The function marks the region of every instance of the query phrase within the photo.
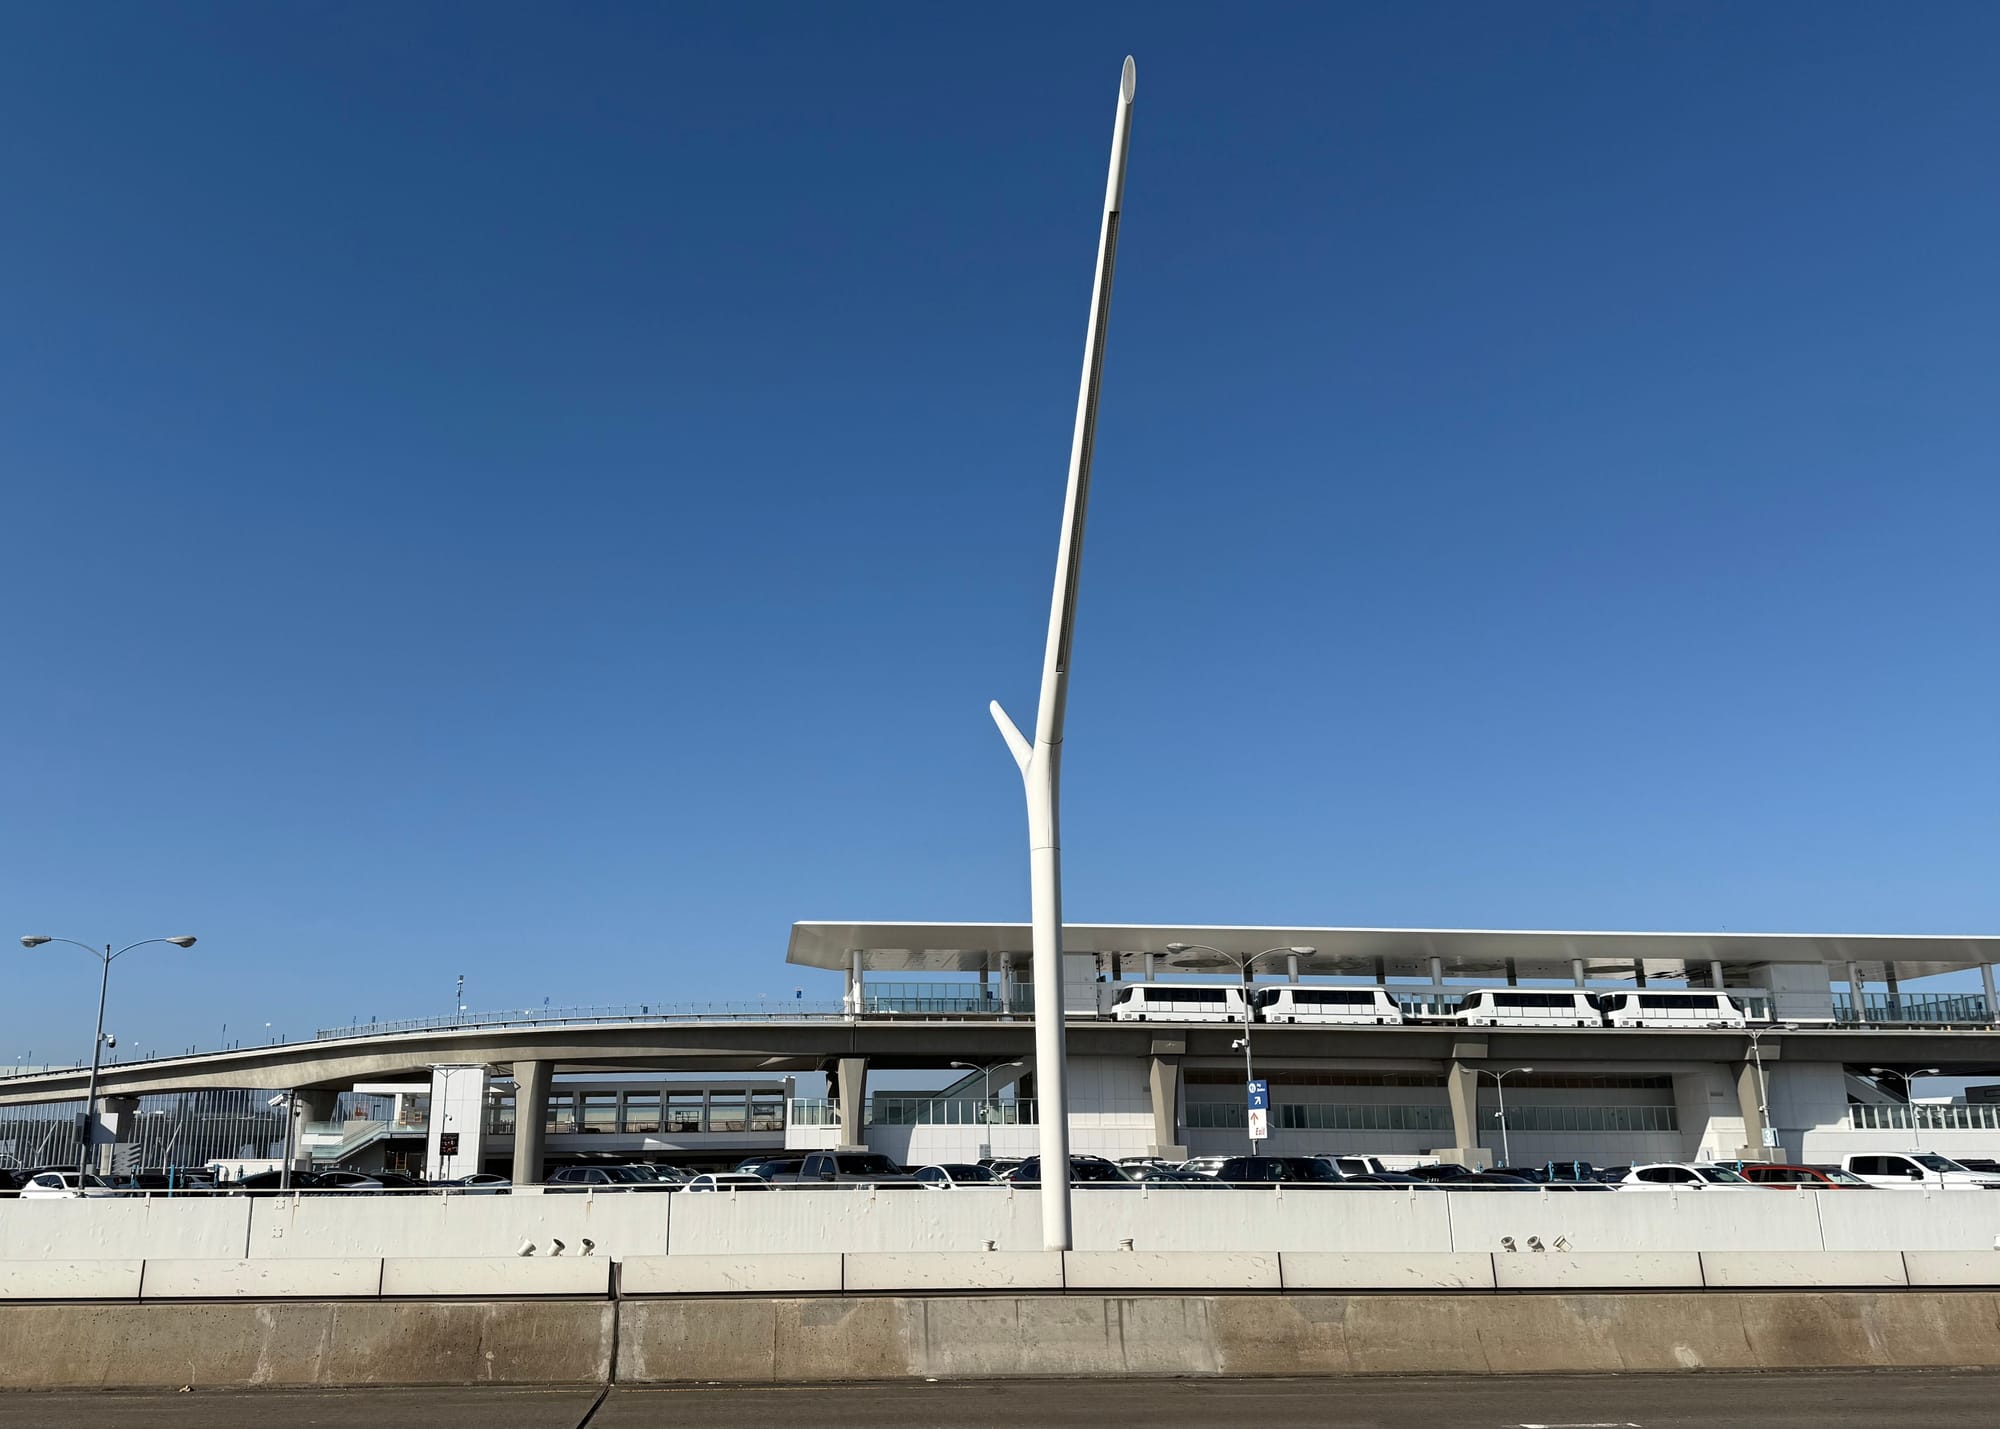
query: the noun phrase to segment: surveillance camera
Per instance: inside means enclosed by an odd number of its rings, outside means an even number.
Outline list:
[[[117,1044],[117,1039],[114,1033],[106,1033],[104,1039],[107,1046],[115,1048]]]
[[[595,1245],[595,1240],[588,1238],[584,1238],[581,1242],[582,1249],[581,1254],[588,1257],[594,1253]]]
[[[288,1099],[287,1095],[282,1092],[271,1097],[267,1101],[267,1106],[271,1108],[277,1108],[285,1105]]]
[[[551,1255],[555,1256],[559,1256],[563,1253],[566,1243],[560,1239],[552,1238],[551,1245]]]
[[[524,1240],[516,1252],[519,1257],[532,1257],[536,1252],[536,1243],[531,1240]]]

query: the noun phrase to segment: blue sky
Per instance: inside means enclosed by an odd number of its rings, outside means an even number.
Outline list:
[[[1065,891],[1073,920],[1998,932],[1993,545],[2000,427],[1992,9],[1804,6],[1134,8],[255,6],[13,8],[0,37],[0,480],[9,550],[0,728],[0,902],[6,927],[105,941],[192,930],[199,948],[120,965],[111,1021],[134,1050],[448,1010],[457,972],[474,1007],[788,994],[783,940],[794,918],[1024,918],[1020,786],[984,703],[1031,715],[1118,61],[1137,54],[1140,85],[1068,730]],[[81,1056],[94,992],[87,959],[9,954],[0,1061]]]

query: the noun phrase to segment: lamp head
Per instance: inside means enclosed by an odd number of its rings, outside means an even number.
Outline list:
[[[197,937],[190,935],[168,937],[164,941],[184,949],[191,948],[197,941]]]
[[[1316,953],[1316,948],[1308,946],[1300,946],[1287,949],[1291,954],[1303,957],[1309,957]]]
[[[1184,943],[1176,942],[1166,945],[1166,952],[1177,954],[1188,951],[1191,945]]]
[[[21,936],[20,941],[23,947],[32,949],[52,941],[49,936],[33,935]]]
[[[1531,1073],[1535,1070],[1533,1066],[1524,1066],[1513,1069],[1519,1073],[1526,1074]]]

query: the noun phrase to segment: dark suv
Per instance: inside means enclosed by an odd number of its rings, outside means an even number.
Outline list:
[[[1133,1179],[1114,1163],[1105,1158],[1085,1155],[1075,1155],[1070,1158],[1070,1180],[1072,1184],[1131,1184]],[[1011,1184],[1036,1186],[1040,1185],[1040,1157],[1025,1158],[1007,1179]]]
[[[1324,1158],[1281,1156],[1248,1156],[1231,1158],[1223,1163],[1214,1174],[1216,1181],[1229,1184],[1340,1184],[1345,1178]]]

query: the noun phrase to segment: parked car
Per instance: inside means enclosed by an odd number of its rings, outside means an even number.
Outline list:
[[[1872,1185],[1901,1189],[1933,1189],[2000,1190],[2000,1177],[1984,1176],[1949,1158],[1933,1152],[1914,1150],[1904,1153],[1852,1153],[1843,1158],[1840,1167]]]
[[[1384,1172],[1380,1173],[1365,1173],[1341,1178],[1342,1184],[1353,1186],[1367,1186],[1436,1189],[1444,1183],[1430,1181],[1405,1173]]]
[[[917,1180],[888,1156],[876,1153],[838,1152],[818,1152],[808,1155],[797,1173],[780,1173],[769,1178],[772,1183],[784,1183],[881,1187],[919,1186]]]
[[[953,1189],[960,1186],[994,1186],[1000,1184],[999,1178],[989,1169],[975,1164],[957,1163],[943,1163],[921,1167],[913,1173],[914,1179],[933,1190]]]
[[[88,1174],[81,1176],[74,1170],[43,1170],[35,1173],[23,1184],[18,1193],[19,1199],[64,1199],[110,1197],[118,1193],[96,1175]]]
[[[1751,1184],[1780,1190],[1801,1190],[1872,1189],[1869,1183],[1842,1168],[1772,1164],[1751,1164],[1743,1167],[1740,1174]]]
[[[1210,1155],[1192,1158],[1181,1163],[1178,1169],[1198,1174],[1212,1176],[1230,1158],[1226,1156]]]
[[[1984,1175],[2000,1176],[2000,1160],[1984,1158],[1958,1157],[1953,1159],[1968,1170]]]
[[[556,1168],[546,1176],[546,1191],[560,1193],[655,1191],[662,1192],[677,1188],[679,1183],[664,1183],[642,1174],[630,1167],[619,1165],[570,1165]]]
[[[671,1188],[679,1188],[686,1185],[690,1175],[674,1167],[656,1163],[628,1163],[622,1168],[634,1173],[643,1180],[652,1181]]]
[[[737,1173],[753,1175],[768,1181],[780,1175],[796,1175],[803,1167],[804,1157],[779,1157],[763,1156],[746,1159],[735,1168]]]
[[[771,1182],[757,1176],[739,1172],[701,1173],[690,1179],[684,1188],[689,1194],[748,1191],[764,1191],[772,1188]]]
[[[1266,1184],[1300,1184],[1323,1185],[1339,1184],[1345,1178],[1326,1159],[1302,1156],[1261,1156],[1231,1157],[1216,1170],[1215,1179],[1221,1183],[1235,1185]]]
[[[406,1173],[388,1170],[365,1173],[365,1178],[374,1180],[384,1191],[402,1194],[425,1192],[431,1189],[430,1184]],[[333,1174],[360,1174],[356,1173],[328,1173]]]
[[[1003,1178],[1020,1164],[1021,1158],[988,1156],[979,1158],[977,1164],[993,1171]]]
[[[1168,1167],[1175,1164],[1164,1158],[1149,1156],[1118,1157],[1117,1164],[1130,1173],[1135,1173],[1142,1168],[1155,1167]]]
[[[1540,1189],[1533,1183],[1505,1173],[1489,1172],[1474,1172],[1435,1183],[1449,1191],[1533,1191]]]
[[[509,1178],[491,1173],[473,1173],[442,1184],[445,1188],[465,1194],[511,1194],[512,1184]]]
[[[1460,1164],[1439,1162],[1412,1168],[1406,1173],[1420,1180],[1435,1183],[1444,1183],[1476,1174],[1471,1169]]]
[[[1070,1182],[1077,1185],[1132,1184],[1134,1180],[1114,1163],[1103,1157],[1073,1154],[1070,1158]],[[1009,1177],[1011,1184],[1027,1186],[1040,1186],[1040,1157],[1025,1158]]]
[[[309,1173],[314,1179],[309,1189],[319,1192],[360,1193],[381,1193],[389,1188],[388,1178],[394,1178],[409,1185],[398,1185],[398,1190],[423,1189],[421,1183],[395,1172],[365,1173],[335,1169]],[[293,1172],[294,1184],[302,1173]]]
[[[1128,1173],[1134,1181],[1148,1185],[1223,1187],[1224,1183],[1212,1176],[1180,1169],[1170,1166],[1143,1166],[1131,1169]]]
[[[226,1189],[232,1194],[257,1195],[273,1195],[314,1189],[320,1184],[321,1172],[268,1170],[250,1174],[227,1184]]]
[[[1652,1163],[1632,1166],[1619,1181],[1621,1187],[1643,1189],[1667,1189],[1671,1188],[1702,1189],[1718,1186],[1743,1187],[1749,1184],[1741,1174],[1726,1167],[1703,1163]]]

